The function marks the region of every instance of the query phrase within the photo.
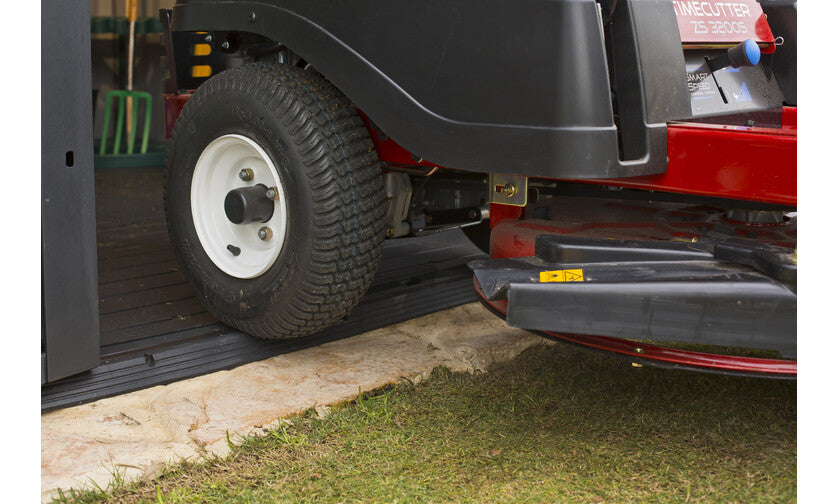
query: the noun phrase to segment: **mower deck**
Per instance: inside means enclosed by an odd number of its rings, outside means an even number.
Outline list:
[[[664,347],[646,342],[599,336],[541,331],[533,331],[548,338],[592,349],[611,353],[631,360],[638,368],[645,364],[653,366],[742,376],[765,377],[784,379],[794,379],[797,375],[797,362],[788,360],[720,354]],[[483,305],[502,319],[506,319],[507,300],[488,301],[475,279],[475,288]]]
[[[710,206],[563,196],[536,201],[523,220],[500,220],[492,231],[491,259],[470,262],[475,274],[475,287],[484,304],[513,326],[531,330],[579,344],[651,361],[656,364],[696,368],[719,372],[795,377],[796,333],[796,217],[781,211],[724,211]],[[649,341],[779,352],[781,359],[764,359],[662,348]],[[760,223],[769,217],[777,223]],[[749,218],[753,223],[734,221]]]

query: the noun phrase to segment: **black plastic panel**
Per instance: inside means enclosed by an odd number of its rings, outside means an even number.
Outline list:
[[[465,170],[560,178],[622,177],[664,172],[666,165],[666,132],[658,121],[683,118],[689,113],[679,35],[671,3],[663,0],[636,0],[628,2],[637,16],[624,16],[623,23],[636,23],[618,43],[634,57],[623,59],[634,77],[621,92],[636,102],[631,108],[637,116],[627,120],[643,138],[638,151],[620,159],[613,113],[607,58],[599,4],[593,0],[430,0],[426,2],[357,0],[352,2],[288,0],[227,2],[215,0],[183,0],[173,7],[173,31],[251,31],[286,45],[320,71],[371,117],[374,122],[405,148],[434,163]],[[644,35],[652,26],[657,36]]]
[[[691,114],[685,82],[683,52],[672,3],[664,0],[642,0],[638,1],[618,1],[608,26],[611,52],[612,82],[616,95],[621,140],[622,158],[626,160],[645,159],[648,164],[666,165],[666,121],[689,118]]]
[[[783,39],[783,44],[777,47],[776,52],[767,58],[783,93],[785,104],[793,106],[797,105],[797,2],[793,0],[759,0],[773,34]]]
[[[514,284],[509,287],[507,322],[511,327],[581,334],[592,334],[622,338],[681,342],[777,350],[789,358],[796,354],[796,295],[775,283],[747,281],[698,281],[686,282],[666,281],[658,282],[597,283],[593,282]]]
[[[706,59],[712,59],[724,53],[724,51],[689,51],[685,58],[689,89],[691,90],[691,106],[694,117],[702,117],[779,108],[783,103],[783,96],[777,82],[770,72],[768,77],[764,67],[769,64],[768,56],[763,54],[760,65],[752,67],[746,66],[738,68],[726,67],[716,71],[711,76]]]
[[[99,346],[97,296],[96,245],[94,203],[90,27],[89,2],[76,0],[72,2],[46,1],[42,3],[41,27],[41,199],[42,301],[43,308],[42,343],[45,359],[46,375],[41,380],[52,381],[94,367],[99,363]]]

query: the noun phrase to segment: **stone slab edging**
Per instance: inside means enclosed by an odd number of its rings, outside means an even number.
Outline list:
[[[242,436],[262,433],[281,419],[315,407],[321,407],[354,398],[361,391],[373,390],[406,378],[415,383],[427,377],[431,370],[441,365],[455,371],[484,371],[491,363],[508,361],[533,345],[547,343],[543,338],[508,326],[477,303],[471,303],[345,339],[194,378],[47,413],[41,416],[41,478],[42,502],[50,502],[58,489],[107,487],[117,470],[127,480],[153,477],[168,464],[213,454],[223,457],[229,453],[228,434],[234,443]]]

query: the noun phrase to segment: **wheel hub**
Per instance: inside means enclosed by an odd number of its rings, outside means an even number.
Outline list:
[[[279,174],[271,158],[262,147],[250,138],[240,135],[223,135],[210,142],[199,157],[193,173],[190,196],[193,222],[203,250],[216,267],[231,276],[246,279],[260,276],[271,268],[279,255],[284,243],[288,221],[287,203]]]
[[[263,184],[258,184],[254,186],[237,188],[228,192],[224,201],[224,210],[228,220],[234,224],[245,224],[255,222],[260,222],[264,223],[269,221],[273,215],[274,211],[274,201],[266,196],[268,187]]]

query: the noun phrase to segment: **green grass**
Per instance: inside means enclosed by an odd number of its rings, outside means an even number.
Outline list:
[[[436,369],[429,380],[417,385],[407,383],[360,396],[357,400],[334,408],[333,413],[319,420],[313,410],[292,419],[292,424],[259,438],[248,439],[227,458],[171,467],[158,479],[64,497],[57,502],[245,503],[310,502],[505,502],[528,503],[573,502],[794,502],[796,498],[796,383],[632,367],[624,360],[562,345],[531,349],[510,363],[495,367],[488,373],[471,375]]]

